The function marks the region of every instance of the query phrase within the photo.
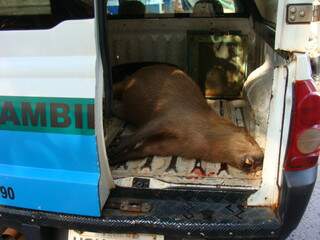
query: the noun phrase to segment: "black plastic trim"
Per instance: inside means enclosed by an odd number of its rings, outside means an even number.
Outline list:
[[[31,30],[50,29],[67,20],[71,20],[92,19],[94,15],[92,6],[86,4],[80,1],[74,0],[63,1],[61,0],[50,0],[51,10],[51,14],[41,15],[30,15],[18,16],[20,15],[12,16],[0,16],[0,31],[21,30]]]
[[[316,180],[317,176],[318,166],[302,171],[291,171],[284,172],[283,182],[281,194],[280,198],[280,202],[279,215],[282,222],[282,227],[281,238],[284,239],[297,227],[305,211],[311,196]]]
[[[108,24],[106,14],[106,0],[98,0],[96,1],[97,7],[96,17],[98,24],[98,36],[100,51],[101,59],[103,68],[104,90],[105,97],[104,98],[104,113],[106,117],[110,117],[111,116],[112,102],[112,70],[110,60],[110,54],[107,34],[107,30]]]
[[[255,32],[263,38],[267,43],[270,47],[274,48],[275,42],[275,24],[269,22],[261,16],[261,15],[254,1],[252,0],[245,0],[247,1],[243,1],[244,6],[245,6],[252,17],[254,21],[254,28]]]
[[[265,23],[257,21],[255,24],[254,28],[257,34],[261,36],[266,42],[270,47],[274,48],[275,46],[275,30],[274,28],[270,26]]]
[[[261,207],[245,207],[246,200],[252,191],[243,192],[237,191],[216,191],[164,190],[144,190],[119,188],[112,191],[108,201],[103,211],[103,215],[99,218],[68,215],[4,207],[0,207],[0,214],[2,214],[2,223],[9,221],[17,222],[15,224],[29,224],[60,229],[74,229],[86,231],[122,233],[151,233],[164,235],[170,237],[169,239],[180,236],[186,239],[192,238],[197,239],[229,239],[231,235],[235,239],[239,238],[246,239],[276,239],[280,233],[281,223],[271,208]],[[123,201],[148,204],[150,207],[147,212],[130,212],[122,210],[119,207]]]

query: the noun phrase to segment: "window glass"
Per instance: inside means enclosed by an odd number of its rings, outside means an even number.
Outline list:
[[[262,17],[266,20],[271,23],[276,23],[277,12],[278,0],[267,0],[269,1],[263,0],[255,0],[257,7]]]
[[[238,13],[240,12],[239,3],[235,0],[109,0],[107,3],[107,11],[108,15],[128,17],[151,17],[155,16],[162,17],[162,16],[167,17],[182,14],[187,14],[193,17],[206,17],[219,16],[227,14]]]
[[[93,17],[93,0],[0,0],[0,30],[8,30],[31,29],[41,29],[53,27],[63,21],[74,19],[84,19]]]
[[[13,16],[26,15],[36,15],[51,14],[51,9],[50,0],[0,0],[0,15],[3,16],[10,16],[15,15]]]

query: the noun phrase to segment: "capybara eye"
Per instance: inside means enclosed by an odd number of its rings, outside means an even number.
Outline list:
[[[246,157],[244,158],[242,167],[244,171],[248,172],[251,171],[255,164],[255,162],[253,158],[248,156],[244,156]]]
[[[263,156],[255,157],[249,156],[247,155],[243,158],[242,163],[242,169],[247,172],[261,170],[262,168],[263,160]]]

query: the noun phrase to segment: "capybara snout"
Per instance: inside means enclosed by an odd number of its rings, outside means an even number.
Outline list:
[[[248,154],[242,157],[240,161],[240,165],[239,168],[246,172],[248,172],[257,171],[262,169],[263,162],[263,158],[264,156],[262,151],[258,152],[260,153],[252,154]]]
[[[242,164],[241,169],[244,171],[249,172],[261,170],[263,164],[264,154],[260,147],[254,139],[246,132],[244,132],[245,135],[248,142],[245,149],[243,150],[244,154],[240,162]],[[237,149],[234,150],[237,151]]]
[[[264,155],[263,152],[255,140],[246,131],[241,129],[239,132],[234,132],[225,138],[230,138],[229,155],[229,159],[228,164],[229,164],[246,172],[250,172],[257,171],[262,169]]]
[[[155,65],[142,68],[132,75],[125,81],[116,86],[117,92],[116,96],[121,100],[121,107],[116,115],[139,128],[136,132],[120,142],[119,146],[111,153],[113,157],[112,164],[152,156],[179,156],[189,159],[199,159],[210,162],[223,162],[247,172],[261,169],[263,158],[263,153],[256,141],[244,130],[236,126],[230,121],[219,116],[211,109],[198,86],[185,72],[172,66],[162,65]]]

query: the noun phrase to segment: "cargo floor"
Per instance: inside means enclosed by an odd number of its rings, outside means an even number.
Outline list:
[[[112,174],[115,181],[116,185],[123,187],[135,187],[136,184],[141,184],[141,179],[145,179],[145,188],[160,189],[174,187],[201,187],[205,188],[214,186],[224,188],[255,189],[259,188],[261,181],[261,171],[249,174],[222,163],[209,163],[204,161],[193,159],[184,159],[180,157],[161,157],[155,156],[135,161],[131,161],[124,164],[112,167]],[[230,101],[224,100],[208,100],[209,105],[220,115],[230,119],[239,127],[245,127],[249,124],[247,119],[244,115],[243,106],[245,104],[243,100],[234,100]],[[114,118],[107,121],[107,129],[106,142],[109,148],[115,146],[118,142],[119,137],[127,135],[133,132],[133,128],[122,122],[118,119]]]

